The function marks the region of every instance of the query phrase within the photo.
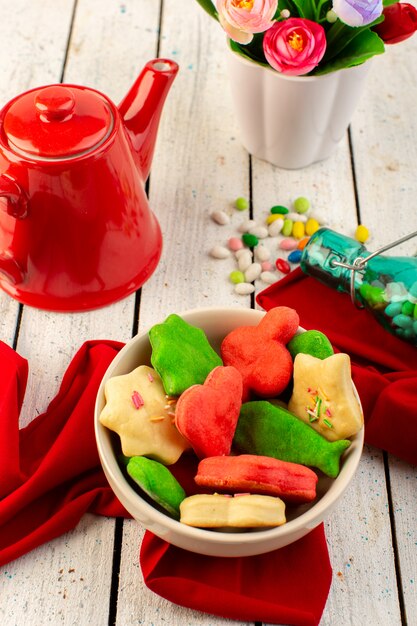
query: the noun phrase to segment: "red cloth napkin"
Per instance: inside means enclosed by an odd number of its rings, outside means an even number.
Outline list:
[[[140,562],[145,581],[149,588],[163,597],[183,606],[228,618],[244,621],[260,621],[275,624],[289,624],[299,626],[318,626],[326,601],[331,582],[332,573],[322,524],[303,538],[290,545],[266,554],[239,558],[225,558],[197,555],[168,544],[150,533],[146,533],[141,546]]]
[[[103,375],[122,344],[109,341],[88,341],[80,348],[67,369],[58,393],[44,414],[37,417],[25,428],[19,431],[18,418],[26,387],[28,369],[26,361],[0,341],[0,566],[75,527],[86,511],[113,516],[128,515],[111,491],[101,469],[95,442],[93,420],[95,397]],[[255,620],[304,626],[316,626],[319,622],[329,591],[332,573],[322,524],[301,540],[282,549],[260,556],[240,558],[218,558],[199,555],[174,547],[146,531],[141,550],[140,562],[145,582],[150,589],[173,602],[191,608],[244,621]]]
[[[19,431],[18,419],[25,392],[28,372],[27,362],[4,343],[0,343],[0,566],[75,527],[83,514],[88,511],[109,515],[128,515],[114,496],[102,472],[95,443],[93,419],[95,398],[99,384],[108,366],[123,344],[113,342],[99,342],[91,341],[84,344],[74,357],[65,374],[59,391],[45,413],[37,417],[25,428]]]
[[[365,439],[367,443],[387,451],[412,464],[417,464],[417,348],[392,335],[382,327],[369,311],[357,308],[351,303],[350,295],[338,292],[307,276],[299,268],[261,293],[257,297],[258,304],[268,311],[272,307],[285,305],[296,309],[300,316],[300,325],[307,329],[315,329],[325,333],[335,348],[350,355],[352,363],[352,375],[363,406],[365,422]]]

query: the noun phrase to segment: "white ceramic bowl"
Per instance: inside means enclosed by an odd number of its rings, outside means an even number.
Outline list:
[[[287,523],[278,528],[239,532],[221,532],[190,527],[171,518],[157,509],[134,490],[126,479],[118,463],[115,452],[118,436],[100,424],[99,416],[105,403],[104,386],[108,378],[128,373],[141,364],[150,364],[151,349],[147,332],[143,332],[130,340],[114,359],[107,370],[99,388],[95,408],[95,432],[99,455],[105,473],[111,487],[121,502],[133,517],[146,528],[169,543],[194,552],[207,555],[231,557],[256,555],[278,549],[301,538],[322,522],[329,514],[352,480],[360,459],[363,445],[363,429],[352,439],[352,443],[342,457],[341,470],[336,479],[330,479],[319,472],[318,495],[313,503],[287,507]],[[223,337],[238,326],[257,325],[265,313],[256,310],[231,308],[207,308],[178,313],[187,322],[204,330],[213,348],[218,351]]]

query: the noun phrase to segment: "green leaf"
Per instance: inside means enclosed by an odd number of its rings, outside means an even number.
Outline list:
[[[384,53],[385,48],[383,42],[377,34],[369,30],[364,30],[358,35],[346,46],[345,46],[340,54],[324,65],[321,63],[319,68],[311,73],[315,75],[320,75],[361,64],[373,56]]]
[[[382,15],[370,24],[360,27],[352,27],[345,24],[339,20],[336,21],[327,32],[326,36],[327,44],[326,52],[323,58],[322,64],[327,62],[339,55],[342,50],[354,40],[363,32],[371,32],[370,28],[384,20],[384,16]]]
[[[294,0],[278,0],[278,7],[277,12],[275,15],[276,18],[279,17],[282,10],[288,10],[293,18],[298,16],[298,10],[295,4]]]
[[[211,0],[197,0],[197,1],[204,10],[213,18],[217,20],[218,20],[218,15],[216,9]]]
[[[270,67],[265,57],[263,49],[263,40],[264,34],[260,33],[255,35],[251,43],[246,45],[240,44],[230,39],[230,45],[231,49],[239,54],[244,57],[248,58],[253,61],[262,65]]]
[[[398,0],[383,0],[383,6],[385,7],[389,6],[398,2]]]
[[[300,17],[308,19],[314,21],[315,17],[316,9],[314,0],[292,0],[297,9]]]

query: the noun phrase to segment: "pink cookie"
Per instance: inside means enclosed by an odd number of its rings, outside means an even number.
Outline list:
[[[175,421],[178,430],[190,443],[199,458],[229,454],[239,415],[242,399],[242,377],[238,370],[233,367],[217,366],[207,377],[203,385],[193,385],[182,393],[177,403]]]
[[[230,332],[224,339],[221,346],[221,355],[225,365],[233,366],[241,372],[243,380],[243,402],[247,401],[252,393],[259,397],[266,398],[277,397],[285,388],[291,379],[293,368],[293,362],[290,354],[285,346],[298,329],[299,317],[295,310],[290,308],[281,306],[273,308],[265,314],[258,326],[240,327]]]
[[[318,478],[314,471],[302,465],[283,461],[270,457],[244,454],[237,456],[210,457],[200,461],[195,481],[198,486],[210,487],[215,490],[224,491],[231,493],[245,492],[258,494],[278,496],[285,501],[299,503],[310,502],[316,498],[316,486]]]

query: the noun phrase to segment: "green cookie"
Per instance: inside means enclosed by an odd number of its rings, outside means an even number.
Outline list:
[[[243,404],[234,437],[233,444],[235,448],[241,452],[246,453],[273,457],[285,461],[316,467],[332,478],[338,475],[341,455],[349,446],[351,442],[347,440],[341,440],[330,442],[283,407],[277,406],[265,401],[256,401]]]
[[[179,505],[186,496],[185,491],[175,478],[167,467],[156,461],[140,456],[136,456],[130,458],[127,464],[127,471],[129,475],[139,487],[159,505],[165,509],[170,515],[176,519],[180,519]]]
[[[178,396],[189,387],[195,384],[203,384],[207,376],[214,368],[223,364],[221,359],[210,345],[204,331],[189,324],[176,314],[171,314],[163,323],[153,326],[149,332],[150,341],[152,348],[151,363],[161,378],[167,395]]]
[[[308,354],[320,359],[324,359],[334,354],[333,348],[327,337],[319,331],[315,330],[310,330],[293,337],[286,346],[294,361],[296,354],[301,353]]]

